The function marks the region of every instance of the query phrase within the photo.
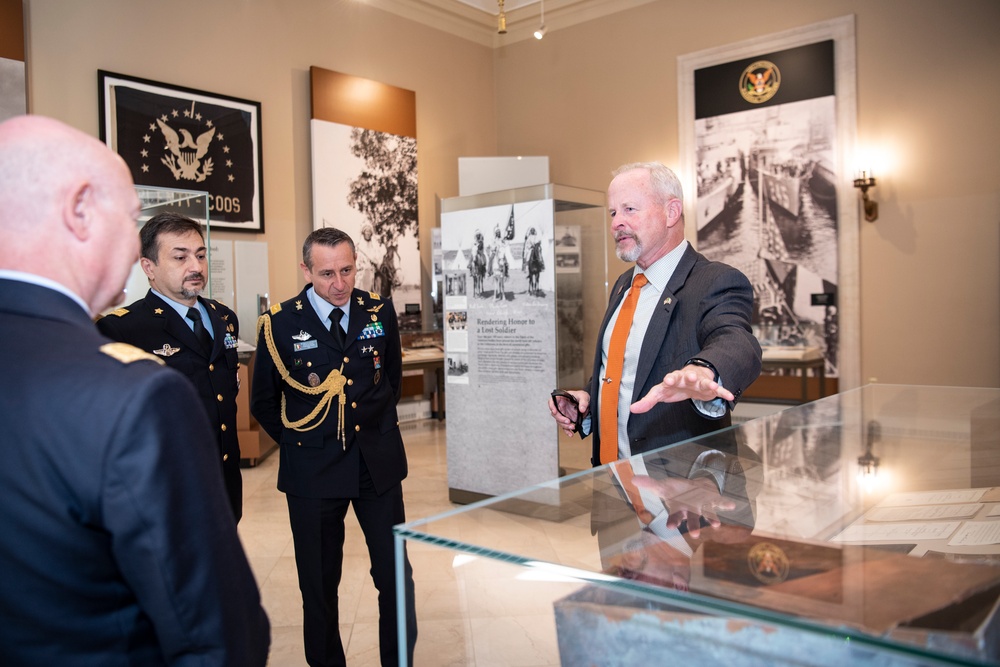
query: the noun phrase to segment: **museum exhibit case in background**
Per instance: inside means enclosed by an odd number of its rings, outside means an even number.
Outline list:
[[[1000,389],[868,385],[618,462],[550,481],[396,527],[397,551],[405,547],[423,581],[437,581],[432,592],[417,595],[417,615],[424,625],[447,622],[457,641],[460,665],[656,665],[666,656],[681,665],[987,665],[1000,660]],[[689,531],[686,521],[668,529],[667,513],[684,509],[716,519]]]
[[[582,388],[589,371],[600,319],[607,306],[605,193],[554,184],[542,184],[441,200],[441,260],[444,289],[443,320],[446,385],[449,405],[447,423],[449,492],[453,502],[471,502],[557,477],[561,468],[587,466],[584,448],[576,441],[580,461],[569,465],[561,455],[560,436],[546,405],[553,388]],[[512,441],[509,428],[515,423],[520,437]]]

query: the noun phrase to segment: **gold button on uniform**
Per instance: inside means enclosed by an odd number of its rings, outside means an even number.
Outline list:
[[[228,454],[224,454],[223,459],[223,461],[227,461],[229,457]]]
[[[349,386],[353,386],[353,381],[352,379],[348,379],[347,381],[347,385]]]
[[[312,363],[311,362],[307,362],[306,365],[307,367],[311,367],[312,365]]]
[[[351,405],[352,408],[355,409],[357,408],[357,404],[356,402],[352,402]]]
[[[355,431],[358,432],[360,431],[360,426],[358,425],[355,426]]]
[[[208,368],[209,368],[210,371],[214,371],[214,364],[210,364]]]
[[[345,356],[343,359],[344,364],[345,363],[349,363],[350,361],[349,357]]]
[[[223,396],[220,394],[217,395],[217,400],[220,402],[224,401],[223,400]]]
[[[222,424],[221,427],[221,429],[224,433],[227,429],[227,428],[226,424]]]

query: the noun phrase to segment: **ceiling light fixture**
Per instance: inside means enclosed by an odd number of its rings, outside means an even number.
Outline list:
[[[546,34],[546,29],[544,19],[544,0],[540,0],[541,15],[540,18],[540,24],[539,28],[534,31],[534,36],[537,40],[541,40]]]
[[[504,0],[498,0],[499,13],[498,14],[498,34],[507,34],[506,22],[506,18],[504,10]]]

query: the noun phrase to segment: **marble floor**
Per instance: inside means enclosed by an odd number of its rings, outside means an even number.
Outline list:
[[[279,457],[275,451],[252,468],[244,468],[244,513],[239,532],[261,591],[263,603],[272,624],[272,644],[269,664],[273,667],[305,667],[302,643],[302,608],[294,562],[294,553],[285,497],[275,488]],[[457,612],[440,609],[441,601],[454,600],[454,580],[450,573],[453,554],[440,551],[428,555],[410,547],[410,554],[418,596],[419,641],[414,661],[416,665],[451,665],[478,664],[466,655],[464,621]],[[349,663],[360,667],[379,664],[377,628],[377,593],[368,573],[369,560],[363,535],[353,513],[348,512],[343,577],[340,589],[341,632]],[[410,476],[404,481],[404,495],[408,519],[434,515],[456,507],[448,500],[444,422],[423,420],[403,424]]]
[[[414,573],[419,630],[414,662],[419,667],[465,666],[532,667],[559,665],[552,602],[577,590],[580,582],[552,580],[537,582],[523,581],[509,564],[464,558],[452,551],[410,541],[407,546]],[[284,495],[275,489],[279,456],[274,452],[252,468],[244,468],[244,515],[238,529],[259,586],[272,629],[270,667],[304,667],[301,600],[295,568],[293,547]],[[341,631],[349,665],[360,667],[379,665],[377,630],[377,594],[368,573],[369,563],[365,541],[352,511],[348,513],[343,578],[340,588]],[[445,422],[423,420],[402,424],[410,474],[403,484],[407,515],[409,521],[456,509],[448,499]],[[500,517],[496,522],[468,526],[491,544],[519,539],[517,518]],[[560,464],[568,473],[588,467],[589,447],[574,439],[561,445]],[[580,544],[580,559],[595,558],[598,551],[594,544]]]

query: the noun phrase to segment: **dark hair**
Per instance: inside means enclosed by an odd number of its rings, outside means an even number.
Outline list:
[[[165,212],[153,216],[140,230],[141,256],[151,260],[155,263],[158,261],[159,245],[159,237],[163,234],[183,234],[193,231],[198,233],[204,241],[203,229],[199,223],[188,217],[172,212]]]
[[[303,263],[311,270],[312,268],[311,251],[314,244],[331,247],[333,247],[345,242],[348,243],[353,255],[356,257],[356,249],[355,244],[351,237],[345,232],[333,227],[324,227],[313,231],[307,237],[303,245],[302,252]]]

